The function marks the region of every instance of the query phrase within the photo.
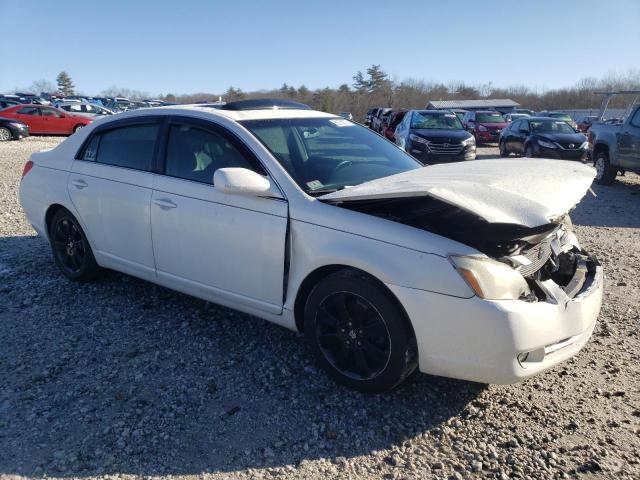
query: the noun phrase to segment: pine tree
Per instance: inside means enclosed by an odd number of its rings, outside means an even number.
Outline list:
[[[75,87],[70,76],[63,70],[56,78],[58,89],[61,92],[66,96],[73,95]]]

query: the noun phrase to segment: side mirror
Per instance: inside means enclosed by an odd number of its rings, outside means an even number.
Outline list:
[[[278,195],[273,195],[273,190],[270,181],[266,178],[251,170],[244,168],[233,168],[222,168],[215,171],[213,181],[215,188],[225,194],[234,194],[252,196],[280,196]]]

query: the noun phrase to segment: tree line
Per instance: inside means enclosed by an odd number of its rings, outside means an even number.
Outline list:
[[[445,83],[411,79],[396,82],[378,65],[372,65],[363,71],[357,71],[353,76],[350,83],[345,83],[335,88],[310,89],[303,85],[296,87],[285,83],[278,89],[247,92],[232,86],[222,93],[164,94],[156,97],[169,102],[190,103],[205,101],[216,101],[220,96],[225,102],[264,97],[290,99],[310,105],[314,109],[335,113],[346,111],[351,112],[356,119],[362,119],[368,108],[376,106],[390,107],[398,109],[424,108],[429,100],[446,100],[510,98],[523,106],[537,111],[555,109],[578,109],[599,108],[602,97],[593,92],[607,90],[640,90],[640,68],[621,73],[611,73],[601,78],[584,78],[571,87],[539,90],[526,86],[495,87],[491,84],[472,85],[462,81]],[[68,95],[77,93],[69,73],[61,72],[57,78],[57,87],[45,80],[36,81],[30,88],[36,92],[58,90]],[[115,86],[100,92],[100,96],[121,96],[137,100],[150,97],[149,93]],[[628,98],[616,97],[609,106],[623,108],[630,102]]]

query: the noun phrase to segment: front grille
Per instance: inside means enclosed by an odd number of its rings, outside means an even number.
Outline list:
[[[551,243],[552,237],[550,236],[542,242],[536,245],[522,254],[532,262],[528,265],[525,265],[518,268],[518,270],[525,278],[537,272],[547,262],[550,257],[552,252],[551,247]]]
[[[563,149],[568,150],[579,150],[582,144],[583,143],[575,142],[555,142],[559,144]]]
[[[464,146],[460,143],[454,143],[440,142],[428,141],[427,144],[430,151],[436,154],[443,155],[458,155],[462,150]]]

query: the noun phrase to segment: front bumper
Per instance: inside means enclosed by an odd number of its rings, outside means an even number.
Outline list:
[[[588,157],[588,149],[564,149],[558,148],[554,149],[543,147],[538,145],[537,147],[538,151],[536,153],[540,156],[547,158],[563,159],[568,160],[586,160]]]
[[[552,294],[546,301],[529,302],[518,300],[489,301],[474,297],[465,299],[393,285],[387,285],[404,306],[413,325],[417,340],[419,355],[419,370],[425,373],[485,383],[507,384],[517,382],[548,369],[576,354],[591,336],[601,307],[603,292],[603,269],[598,265],[575,298],[570,298],[553,282],[546,286]]]
[[[27,126],[21,127],[11,125],[10,130],[14,139],[18,140],[29,136],[29,129]]]
[[[448,163],[461,161],[476,160],[476,150],[475,146],[471,147],[470,146],[464,147],[460,153],[453,155],[439,154],[429,151],[424,145],[412,144],[410,151],[411,155],[423,164],[427,164]]]
[[[501,131],[497,130],[481,131],[477,130],[475,132],[476,142],[481,143],[498,142],[500,137]]]

